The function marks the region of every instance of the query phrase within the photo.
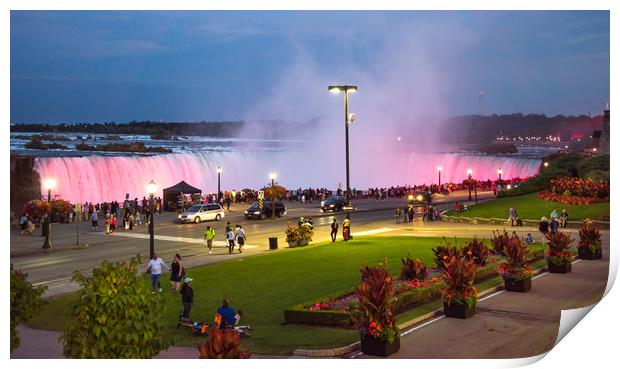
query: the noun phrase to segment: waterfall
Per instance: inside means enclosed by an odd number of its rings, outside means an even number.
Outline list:
[[[207,193],[215,193],[217,189],[217,179],[216,166],[223,165],[223,171],[221,176],[222,190],[257,188],[270,184],[268,174],[274,170],[278,176],[277,181],[287,188],[325,187],[334,190],[340,186],[345,187],[345,166],[340,154],[311,154],[299,152],[264,151],[252,152],[209,151],[149,156],[96,156],[74,157],[36,157],[34,168],[42,178],[55,177],[59,186],[55,192],[63,198],[72,202],[87,201],[95,203],[115,200],[122,201],[127,193],[133,198],[146,196],[146,185],[152,178],[156,182],[160,191],[183,180]],[[437,166],[442,166],[442,183],[462,181],[467,175],[467,169],[471,168],[475,179],[497,179],[497,168],[503,169],[502,178],[527,177],[538,173],[540,160],[509,157],[445,154],[404,153],[400,155],[369,155],[363,158],[351,156],[351,186],[363,190],[369,187],[383,187],[395,185],[437,183]]]

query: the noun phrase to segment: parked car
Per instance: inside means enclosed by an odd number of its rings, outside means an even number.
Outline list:
[[[432,196],[431,192],[427,191],[419,191],[414,193],[407,196],[407,205],[430,205],[432,202]]]
[[[224,211],[221,205],[217,204],[196,204],[187,209],[187,210],[178,216],[178,220],[182,223],[189,223],[187,222],[199,223],[203,221],[212,220],[218,221],[225,217]]]
[[[246,210],[244,214],[246,219],[264,219],[272,216],[273,212],[272,207],[272,201],[263,201],[263,209],[260,209],[258,200],[252,204],[252,206]],[[287,209],[283,202],[279,201],[276,201],[275,213],[277,217],[281,217],[287,214]]]
[[[321,204],[321,209],[323,212],[328,211],[342,211],[344,206],[346,205],[346,201],[344,197],[340,196],[331,196],[324,200]]]

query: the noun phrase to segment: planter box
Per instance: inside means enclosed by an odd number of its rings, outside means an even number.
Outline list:
[[[578,248],[578,256],[580,259],[587,260],[592,260],[601,259],[602,257],[602,248],[601,251],[597,253],[593,253],[590,249],[586,247],[587,248]]]
[[[465,304],[454,304],[449,305],[444,301],[443,306],[445,316],[450,317],[463,319],[467,319],[473,316],[475,312],[475,306],[470,308]]]
[[[297,246],[305,246],[309,244],[309,240],[305,239],[306,240],[301,240],[297,242]]]
[[[505,290],[507,291],[520,292],[527,292],[531,290],[531,278],[527,279],[519,280],[514,280],[509,278],[505,278],[504,280],[505,284]]]
[[[563,264],[558,266],[553,264],[547,263],[548,267],[548,271],[551,273],[561,273],[563,274],[571,272],[572,268],[572,264]]]
[[[289,246],[289,248],[293,248],[298,246],[298,242],[296,241],[287,241]]]
[[[385,341],[382,341],[374,337],[370,336],[363,336],[361,339],[361,348],[363,353],[368,355],[372,355],[385,357],[392,354],[396,352],[400,349],[400,340],[398,335],[395,339],[391,344]]]

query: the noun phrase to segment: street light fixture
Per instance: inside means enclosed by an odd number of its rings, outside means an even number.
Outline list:
[[[155,253],[154,244],[154,196],[157,191],[157,186],[153,179],[147,185],[147,191],[149,195],[150,203],[149,215],[150,217],[149,227],[150,241],[150,259],[152,259]]]
[[[47,212],[46,217],[44,222],[45,238],[46,236],[42,249],[46,251],[51,249],[52,247],[50,240],[51,232],[50,226],[51,218],[50,220],[51,214],[51,191],[57,187],[57,181],[53,178],[47,178],[43,183],[43,188],[48,191],[47,208]]]
[[[543,164],[546,169],[549,165],[549,163],[548,162],[544,162],[544,164]]]
[[[350,207],[350,199],[351,195],[350,186],[349,163],[349,141],[348,128],[351,123],[356,119],[354,114],[349,114],[348,102],[349,98],[349,93],[357,92],[358,88],[357,86],[349,85],[333,85],[328,87],[329,91],[335,94],[342,92],[344,92],[345,108],[345,142],[346,164],[346,192],[345,196],[346,202],[348,207]]]
[[[443,169],[442,166],[438,166],[437,168],[438,174],[438,186],[441,187],[441,173]]]
[[[221,180],[222,166],[220,166],[218,165],[216,169],[218,176],[218,183],[217,196],[217,200],[219,204],[221,199],[220,194],[221,193],[220,186]]]
[[[272,193],[271,200],[272,204],[272,219],[275,219],[275,210],[276,206],[275,201],[275,179],[277,178],[277,174],[275,172],[271,172],[269,175],[270,179],[271,179]]]

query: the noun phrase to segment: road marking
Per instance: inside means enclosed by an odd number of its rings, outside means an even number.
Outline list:
[[[411,328],[408,330],[402,333],[401,332],[401,337],[406,335],[416,330],[424,327],[425,326],[435,322],[441,319],[445,318],[445,315],[442,315],[438,317],[428,321],[424,323]]]
[[[31,284],[34,286],[35,286],[52,283],[62,281],[69,280],[73,277],[63,277],[65,278],[61,278],[53,280],[45,281],[34,283]]]
[[[176,242],[194,243],[204,245],[206,246],[206,240],[199,238],[194,238],[171,236],[155,235],[154,239],[158,240]],[[115,233],[107,235],[103,232],[89,232],[90,234],[106,236],[115,237],[125,237],[143,239],[150,239],[150,234],[134,233]],[[228,242],[222,241],[217,241],[213,240],[213,246],[218,247],[228,247]],[[255,248],[258,246],[245,244],[243,247],[245,249],[250,249]]]

